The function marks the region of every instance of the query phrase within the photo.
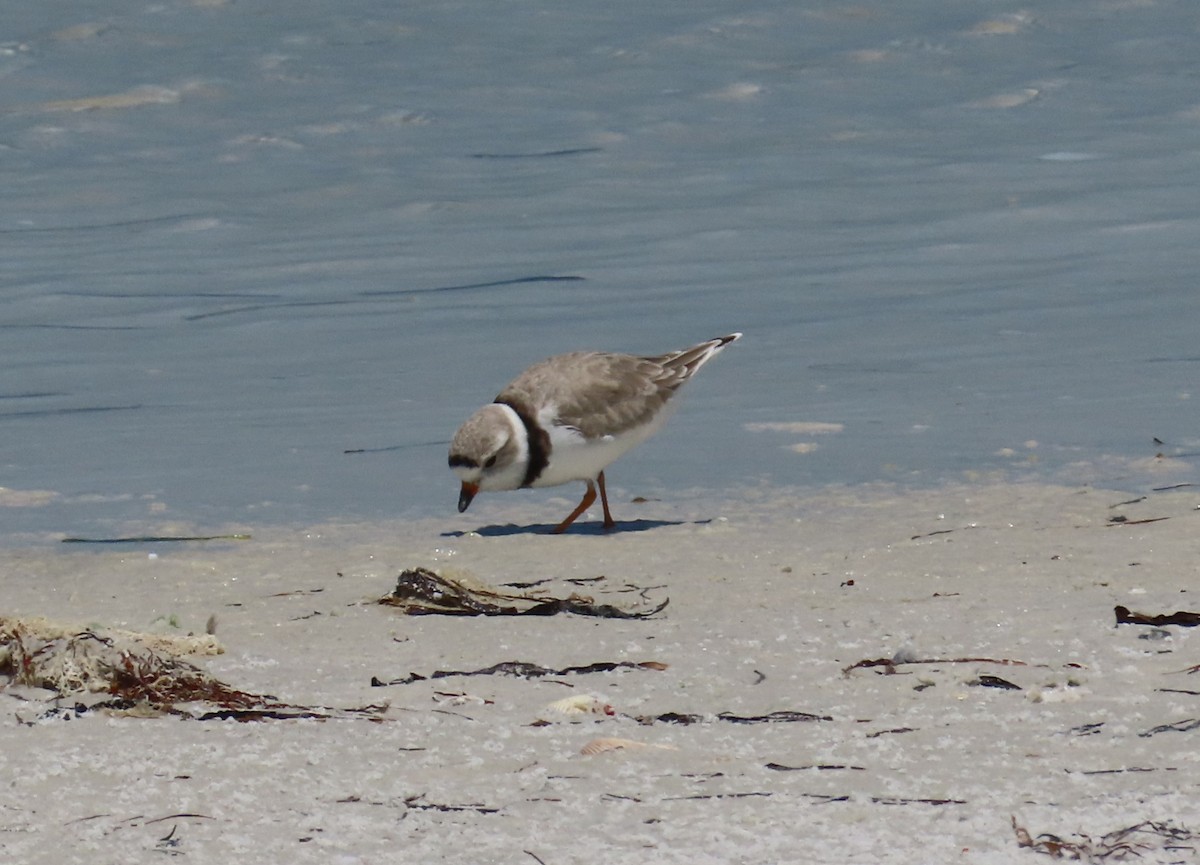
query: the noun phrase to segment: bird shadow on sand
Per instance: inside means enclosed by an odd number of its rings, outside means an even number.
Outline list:
[[[693,525],[706,525],[712,520],[682,521],[650,520],[639,519],[628,521],[619,521],[613,530],[605,530],[600,522],[571,525],[564,534],[568,536],[614,536],[626,533],[647,531],[668,526]],[[462,537],[472,533],[487,537],[499,537],[532,534],[552,534],[557,524],[535,524],[527,525],[506,524],[482,526],[472,530],[450,531],[441,533],[441,537]]]

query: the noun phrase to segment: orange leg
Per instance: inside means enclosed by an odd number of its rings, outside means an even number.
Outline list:
[[[599,489],[604,515],[604,521],[603,525],[605,530],[609,531],[615,528],[616,524],[611,515],[607,499],[604,474],[602,470],[598,476],[598,481]]]
[[[590,480],[585,482],[587,486],[585,493],[580,503],[567,518],[560,523],[551,533],[561,534],[582,514],[595,502],[597,495],[596,485]],[[611,515],[607,499],[604,474],[602,470],[598,476],[597,481],[604,514],[603,528],[607,531],[614,529],[616,524]]]
[[[596,498],[596,489],[592,481],[586,481],[587,487],[586,491],[580,503],[568,517],[564,520],[554,529],[552,533],[558,534],[562,533],[589,507],[593,504]]]

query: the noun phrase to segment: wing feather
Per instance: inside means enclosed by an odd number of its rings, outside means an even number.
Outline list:
[[[652,357],[603,352],[577,352],[555,356],[531,366],[507,386],[497,397],[497,402],[517,402],[537,411],[536,406],[552,407],[554,423],[578,429],[586,438],[597,438],[650,422],[685,382],[711,357],[741,334],[736,334],[701,343],[683,350]]]

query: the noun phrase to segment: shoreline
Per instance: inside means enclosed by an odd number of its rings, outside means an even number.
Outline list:
[[[468,513],[455,514],[452,476],[447,472],[443,508],[397,506],[395,513],[374,516],[362,514],[305,519],[295,516],[303,509],[296,504],[285,506],[267,502],[257,506],[205,507],[206,512],[224,511],[224,515],[206,519],[195,513],[179,512],[147,495],[142,516],[128,514],[129,495],[67,495],[47,489],[0,488],[0,513],[15,518],[58,510],[55,518],[30,520],[42,528],[0,532],[0,551],[57,544],[67,537],[107,543],[115,539],[222,540],[221,536],[303,531],[324,526],[378,527],[382,531],[395,524],[417,527],[438,534],[512,525],[515,531],[553,525],[558,510],[568,511],[578,502],[575,483],[551,489],[481,494]],[[1133,496],[1200,487],[1192,463],[1180,457],[1162,455],[1142,458],[1110,455],[1063,465],[1050,473],[1018,463],[1007,468],[966,471],[956,476],[923,477],[916,475],[850,483],[812,484],[781,484],[765,476],[734,487],[669,488],[635,483],[609,485],[617,523],[633,524],[662,507],[695,520],[716,518],[725,509],[761,502],[822,502],[837,498],[868,499],[891,496],[953,496],[970,489],[1037,486],[1089,489]],[[120,517],[71,516],[72,508],[102,509],[111,498]],[[574,533],[597,534],[597,519],[585,515],[572,529]],[[706,508],[691,507],[692,502],[705,502]],[[56,522],[61,528],[45,527]]]

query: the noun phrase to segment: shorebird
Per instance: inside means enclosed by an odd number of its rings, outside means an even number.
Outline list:
[[[606,495],[604,468],[658,431],[674,408],[673,396],[707,361],[743,334],[735,333],[666,354],[647,357],[601,352],[577,352],[553,356],[528,368],[502,390],[492,403],[475,412],[457,431],[450,446],[449,465],[462,482],[457,510],[464,513],[478,492],[554,486],[581,479],[587,486],[580,504],[552,531],[561,534],[594,503],[599,489],[606,531],[615,527]]]

